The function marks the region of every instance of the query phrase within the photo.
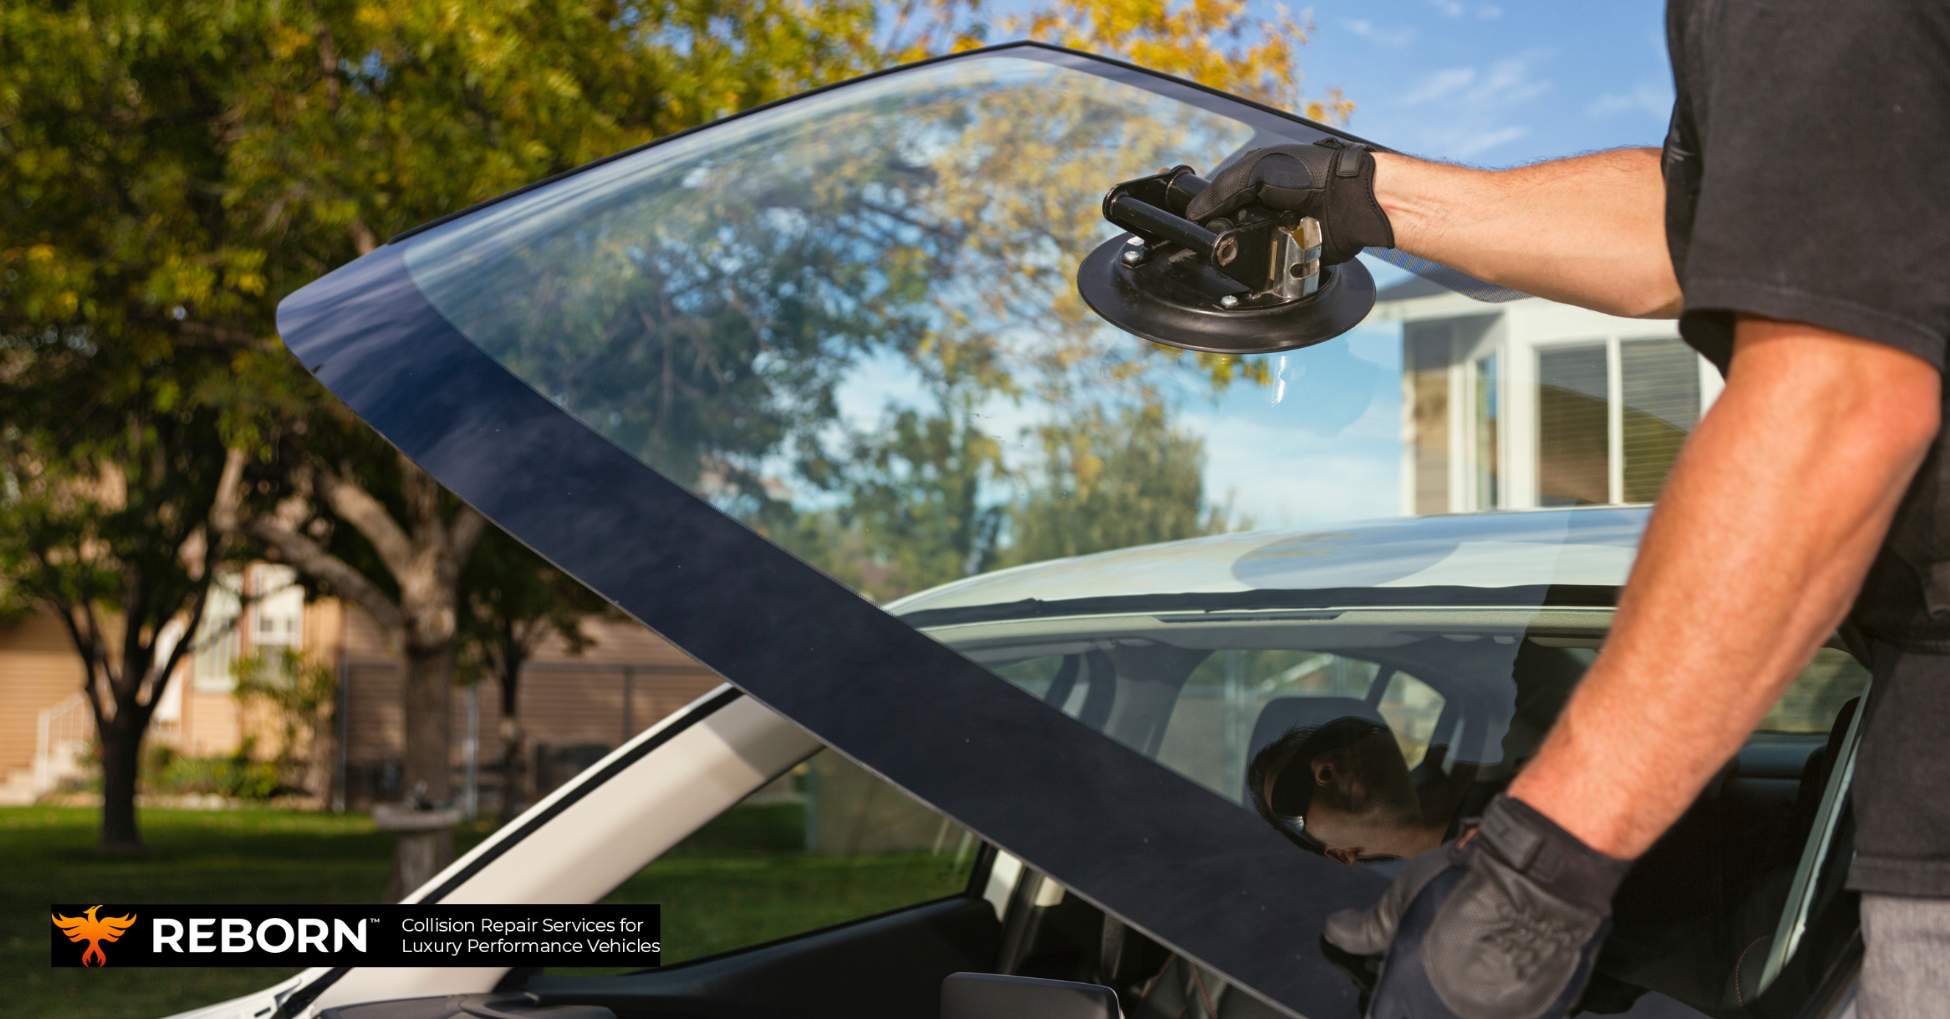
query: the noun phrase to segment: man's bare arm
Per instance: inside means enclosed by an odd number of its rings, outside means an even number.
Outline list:
[[[1667,249],[1664,226],[1664,188],[1657,149],[1619,149],[1506,170],[1483,170],[1376,152],[1375,194],[1387,216],[1399,249],[1448,265],[1481,279],[1547,298],[1614,314],[1641,317],[1674,317],[1680,310],[1680,293]]]
[[[1856,593],[1904,491],[1939,428],[1940,373],[1921,359],[1883,345],[1795,323],[1741,319],[1726,388],[1685,446],[1653,514],[1606,645],[1536,757],[1508,790],[1593,847],[1617,857],[1637,857],[1678,818],[1840,621]]]

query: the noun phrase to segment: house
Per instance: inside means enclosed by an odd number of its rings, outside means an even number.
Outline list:
[[[336,699],[330,725],[317,735],[314,791],[335,807],[360,807],[399,796],[399,756],[404,734],[400,696],[403,670],[388,635],[362,612],[334,598],[307,599],[289,567],[259,562],[225,577],[213,592],[202,628],[158,703],[144,746],[163,746],[189,757],[227,756],[246,748],[268,755],[282,737],[278,718],[236,696],[236,662],[247,654],[268,657],[288,648],[333,674]],[[542,794],[606,751],[718,684],[717,677],[645,628],[625,618],[587,620],[591,646],[574,656],[558,643],[545,643],[526,666],[518,688],[529,796]],[[85,757],[94,740],[94,721],[81,687],[82,667],[57,616],[45,610],[0,627],[0,803],[27,802],[93,771]],[[491,679],[452,691],[450,718],[454,786],[466,806],[490,810],[499,805],[502,735],[499,687]]]
[[[1681,444],[1722,388],[1719,372],[1682,342],[1672,321],[1620,318],[1531,297],[1500,304],[1478,302],[1418,276],[1382,289],[1372,321],[1402,324],[1403,444],[1401,513],[1412,515],[1486,510],[1652,502],[1669,473]]]

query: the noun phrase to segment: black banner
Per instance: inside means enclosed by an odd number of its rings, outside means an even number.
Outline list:
[[[658,905],[539,904],[523,905],[184,905],[68,903],[51,906],[51,960],[54,967],[115,967],[486,966],[657,966],[660,954],[660,910]]]

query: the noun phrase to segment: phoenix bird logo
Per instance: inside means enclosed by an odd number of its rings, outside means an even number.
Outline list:
[[[138,920],[136,915],[97,918],[96,913],[102,906],[98,904],[88,908],[82,917],[69,917],[51,913],[52,923],[62,930],[71,942],[88,944],[81,957],[83,966],[106,966],[107,958],[100,946],[103,942],[114,943]]]

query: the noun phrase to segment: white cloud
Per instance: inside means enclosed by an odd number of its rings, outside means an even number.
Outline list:
[[[1662,81],[1642,81],[1628,92],[1601,94],[1586,107],[1586,114],[1593,117],[1609,117],[1632,113],[1663,119],[1670,115],[1673,102],[1672,89]]]
[[[1484,106],[1500,105],[1505,106],[1514,105],[1539,96],[1550,90],[1552,82],[1536,76],[1536,67],[1547,55],[1546,51],[1534,50],[1497,61],[1490,66],[1477,83],[1462,96],[1463,101]]]
[[[1503,127],[1480,131],[1473,131],[1448,148],[1445,154],[1458,159],[1470,159],[1527,136],[1531,131],[1527,126],[1509,125]]]
[[[1472,12],[1471,5],[1463,0],[1429,0],[1431,6],[1442,16],[1453,19],[1459,19],[1469,16]],[[1494,20],[1502,16],[1504,10],[1499,4],[1492,2],[1485,2],[1474,5],[1473,15],[1480,20]]]
[[[1535,100],[1554,90],[1554,82],[1542,73],[1552,53],[1544,49],[1532,49],[1474,66],[1464,66],[1435,70],[1412,82],[1383,107],[1393,113],[1394,126],[1382,134],[1409,151],[1435,158],[1472,159],[1528,136],[1535,125]]]
[[[1474,68],[1463,67],[1440,70],[1432,73],[1398,97],[1396,101],[1401,106],[1417,106],[1452,97],[1475,80],[1477,73]]]
[[[1440,102],[1452,102],[1462,106],[1456,113],[1466,115],[1475,110],[1488,110],[1513,106],[1544,94],[1552,88],[1552,82],[1537,75],[1537,67],[1548,54],[1538,49],[1499,60],[1484,68],[1462,67],[1443,69],[1430,73],[1395,99],[1400,106],[1420,106]]]
[[[1405,27],[1392,29],[1380,27],[1368,18],[1342,19],[1341,25],[1351,34],[1379,46],[1390,48],[1401,48],[1411,44],[1415,37],[1414,29]]]

